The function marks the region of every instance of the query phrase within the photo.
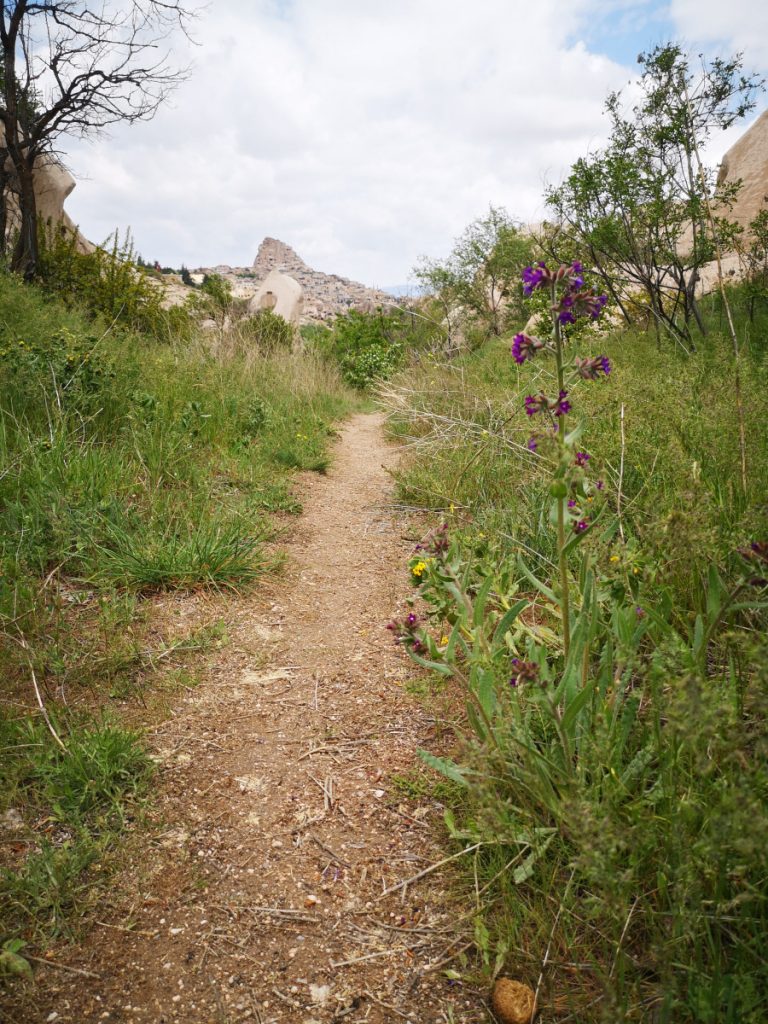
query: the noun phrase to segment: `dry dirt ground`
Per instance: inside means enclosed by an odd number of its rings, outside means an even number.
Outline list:
[[[165,826],[147,840],[141,857],[116,880],[114,895],[80,949],[57,950],[58,968],[38,968],[39,987],[8,1021],[71,1024],[102,1021],[123,1024],[313,1024],[410,1021],[414,1024],[467,1024],[490,1020],[481,995],[463,982],[450,981],[443,972],[470,949],[466,926],[456,922],[467,909],[448,896],[444,867],[414,878],[448,855],[440,826],[442,808],[433,798],[407,799],[395,778],[416,768],[416,749],[436,744],[435,722],[404,684],[412,670],[384,627],[407,592],[405,563],[419,527],[387,512],[395,451],[384,442],[380,415],[357,415],[343,428],[330,473],[303,480],[304,511],[290,540],[287,572],[272,598],[240,599],[230,627],[231,640],[200,687],[188,694],[154,736],[159,808]]]

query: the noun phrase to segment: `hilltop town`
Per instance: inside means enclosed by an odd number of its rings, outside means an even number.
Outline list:
[[[393,303],[393,297],[381,291],[343,277],[314,270],[305,263],[293,248],[278,239],[267,237],[261,243],[252,267],[231,267],[227,265],[199,268],[191,275],[195,283],[201,283],[205,274],[218,274],[231,285],[233,296],[250,301],[270,273],[276,272],[294,279],[301,287],[303,294],[303,304],[300,323],[321,323],[331,321],[338,315],[353,309],[367,311]]]

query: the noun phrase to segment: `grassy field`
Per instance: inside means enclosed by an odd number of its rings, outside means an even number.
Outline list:
[[[224,628],[215,624],[158,640],[151,616],[158,593],[203,588],[244,592],[280,568],[279,534],[300,506],[290,487],[295,470],[326,471],[335,422],[358,402],[328,362],[284,347],[261,353],[246,330],[185,330],[173,341],[166,332],[139,332],[81,307],[65,308],[53,295],[3,274],[0,281],[0,651],[4,679],[0,704],[0,945],[5,969],[24,969],[16,954],[74,930],[105,882],[118,837],[139,814],[152,768],[140,735],[129,723],[140,720],[154,686],[190,682],[184,659],[222,643]]]
[[[475,905],[475,934],[486,977],[502,972],[530,983],[547,1020],[754,1023],[768,1015],[768,971],[762,945],[768,922],[768,765],[765,722],[768,705],[767,583],[768,539],[768,348],[765,319],[749,322],[740,292],[733,291],[742,346],[741,383],[746,433],[746,479],[742,478],[733,354],[718,299],[707,300],[708,335],[690,355],[641,331],[586,333],[574,345],[582,356],[608,355],[613,372],[578,389],[568,430],[580,423],[581,464],[568,470],[576,512],[566,556],[570,593],[570,647],[566,650],[555,511],[559,485],[550,447],[531,451],[532,419],[524,414],[524,396],[553,388],[553,366],[544,357],[519,366],[510,358],[510,336],[452,363],[413,366],[381,389],[393,432],[408,447],[397,480],[402,504],[434,510],[436,528],[410,562],[416,621],[393,624],[413,658],[457,684],[465,699],[454,709],[458,744],[453,762],[423,756],[455,789],[447,826],[459,848],[479,845],[466,864],[467,899]]]

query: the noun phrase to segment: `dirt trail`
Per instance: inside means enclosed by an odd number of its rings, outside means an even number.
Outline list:
[[[387,471],[397,454],[384,443],[380,415],[357,415],[344,426],[329,476],[305,479],[304,511],[289,546],[289,566],[274,604],[255,598],[240,613],[211,677],[185,701],[157,734],[162,814],[168,826],[131,875],[132,896],[115,898],[121,914],[106,911],[81,955],[67,963],[98,977],[62,974],[35,998],[37,1019],[78,1024],[100,1020],[125,1024],[234,1024],[241,1021],[310,1024],[410,1021],[414,1024],[487,1021],[488,1016],[475,992],[444,979],[441,970],[467,941],[453,926],[458,910],[448,904],[437,872],[384,896],[383,892],[445,857],[436,826],[442,811],[434,801],[405,799],[393,784],[392,775],[413,769],[416,749],[432,742],[434,728],[423,707],[401,686],[410,669],[383,626],[405,594],[404,562],[410,547],[404,526],[382,510],[391,489]]]

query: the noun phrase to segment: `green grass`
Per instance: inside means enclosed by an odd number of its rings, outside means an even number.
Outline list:
[[[109,722],[79,721],[68,714],[55,724],[67,750],[62,750],[42,722],[22,717],[11,718],[5,715],[0,718],[0,744],[3,754],[3,779],[0,814],[14,813],[23,817],[23,825],[4,837],[17,849],[12,856],[5,855],[0,873],[0,942],[16,935],[33,944],[72,933],[80,919],[102,894],[107,880],[106,864],[117,850],[126,826],[139,812],[153,766],[136,733]]]
[[[482,846],[466,869],[467,900],[476,906],[477,976],[485,980],[497,969],[536,986],[547,953],[540,1003],[547,1020],[758,1024],[768,1014],[768,972],[762,946],[768,923],[768,743],[768,655],[765,593],[738,551],[768,536],[768,402],[765,323],[747,324],[737,290],[748,469],[746,493],[742,488],[731,346],[720,330],[719,302],[708,300],[711,334],[690,357],[637,331],[578,342],[580,355],[607,354],[615,367],[609,378],[574,390],[575,419],[583,421],[591,477],[605,480],[605,506],[596,526],[571,559],[576,656],[564,664],[558,599],[544,590],[555,581],[556,544],[550,518],[552,469],[526,449],[533,426],[522,410],[524,396],[552,386],[546,359],[516,367],[505,339],[452,364],[411,367],[384,390],[395,434],[410,443],[397,478],[400,501],[437,511],[449,525],[450,549],[431,562],[419,591],[435,616],[426,634],[427,660],[455,675],[467,698],[466,717],[457,710],[456,766],[425,756],[426,763],[465,787],[448,820],[453,839]],[[523,659],[538,682],[509,683]],[[503,616],[520,601],[528,606],[499,629]]]
[[[162,591],[200,589],[246,591],[280,569],[281,555],[275,545],[285,518],[302,510],[292,488],[296,470],[326,472],[335,425],[357,402],[333,366],[310,353],[274,346],[262,352],[247,329],[195,333],[187,314],[183,332],[170,332],[168,318],[139,291],[131,295],[134,324],[158,325],[157,333],[139,333],[100,317],[134,281],[129,271],[102,281],[94,270],[77,293],[94,299],[90,308],[64,307],[53,295],[0,272],[0,662],[4,680],[0,699],[0,809],[17,808],[24,816],[23,852],[13,859],[5,842],[0,849],[0,949],[12,950],[19,936],[34,947],[48,936],[71,933],[102,890],[120,837],[145,789],[148,763],[138,734],[115,721],[104,725],[103,713],[138,719],[160,709],[168,687],[185,685],[185,660],[222,639],[194,624],[190,633],[157,639],[150,598]],[[68,748],[63,755],[40,719],[29,685],[34,671],[43,699]]]

